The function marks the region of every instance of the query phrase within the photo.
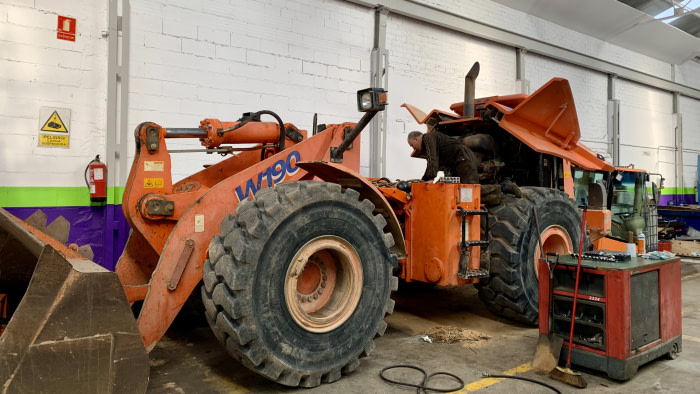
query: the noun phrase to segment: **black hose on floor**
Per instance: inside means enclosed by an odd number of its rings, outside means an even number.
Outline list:
[[[464,381],[456,375],[445,372],[436,372],[429,375],[421,368],[410,365],[395,365],[384,368],[380,372],[381,379],[388,383],[403,386],[416,388],[418,394],[424,393],[430,391],[445,393],[461,390],[464,386]],[[397,381],[390,379],[384,376],[384,372],[392,369],[396,369],[399,368],[404,368],[416,370],[423,374],[423,381],[419,384],[415,384]],[[431,378],[441,375],[449,377],[457,381],[459,385],[458,387],[450,388],[446,389],[429,387],[427,385]]]
[[[546,383],[533,379],[525,377],[516,376],[510,375],[500,375],[484,373],[482,376],[486,377],[497,378],[504,378],[520,380],[526,381],[544,386],[552,390],[558,394],[561,394],[561,391],[554,387]]]
[[[417,388],[417,394],[425,393],[429,391],[444,393],[458,391],[464,388],[465,384],[463,380],[456,375],[446,372],[436,372],[428,375],[426,371],[419,367],[411,365],[393,365],[383,368],[380,372],[380,378],[387,383],[401,386]],[[416,384],[393,380],[388,378],[384,374],[386,371],[400,368],[412,369],[423,373],[423,379],[420,384]],[[531,378],[509,375],[505,375],[482,373],[484,377],[521,380],[537,384],[553,390],[556,394],[561,394],[561,391],[549,384]],[[431,387],[426,384],[435,376],[446,376],[455,380],[460,385],[457,387],[445,389]]]

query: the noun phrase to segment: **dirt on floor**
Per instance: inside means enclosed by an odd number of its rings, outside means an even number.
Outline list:
[[[488,340],[492,338],[491,336],[472,330],[451,326],[438,326],[430,329],[427,333],[428,337],[434,342],[450,344],[465,341],[473,342],[483,340]]]

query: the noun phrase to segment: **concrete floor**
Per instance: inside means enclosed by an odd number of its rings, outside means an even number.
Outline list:
[[[187,324],[174,325],[150,354],[151,368],[148,393],[286,393],[290,392],[323,393],[413,393],[415,389],[392,386],[380,380],[379,373],[382,368],[397,364],[410,364],[421,367],[429,373],[440,371],[450,372],[462,378],[466,385],[459,393],[471,392],[544,393],[553,392],[547,388],[524,381],[483,378],[482,373],[509,374],[536,379],[557,387],[562,393],[581,391],[553,380],[530,366],[538,336],[538,329],[523,326],[495,317],[484,308],[472,286],[453,288],[427,288],[411,285],[395,294],[396,306],[394,313],[387,318],[388,326],[385,336],[375,339],[376,348],[370,357],[362,359],[358,369],[336,382],[311,389],[291,389],[268,381],[232,360],[219,345],[204,321],[189,317]],[[683,351],[676,360],[659,359],[640,368],[636,376],[625,382],[615,381],[601,373],[574,367],[581,372],[588,383],[587,393],[622,393],[697,392],[697,385],[700,380],[700,260],[684,259],[682,265],[682,291]],[[455,326],[480,332],[493,338],[475,342],[450,344],[428,343],[417,340],[417,336],[436,326]],[[421,379],[417,371],[391,371],[391,378],[418,383]],[[445,388],[454,387],[453,381],[437,379],[432,385]]]

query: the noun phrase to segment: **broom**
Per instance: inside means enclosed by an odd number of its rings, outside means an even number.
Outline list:
[[[577,298],[581,267],[581,262],[583,247],[587,206],[584,202],[582,217],[581,234],[579,246],[579,251],[577,261],[577,269],[573,302],[571,320],[570,335],[568,345],[568,353],[566,367],[562,368],[558,366],[549,374],[551,378],[577,388],[587,388],[587,383],[580,373],[576,372],[571,369],[571,359],[576,310],[576,302]]]

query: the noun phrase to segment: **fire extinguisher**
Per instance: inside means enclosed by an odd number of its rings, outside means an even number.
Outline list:
[[[99,154],[88,165],[85,170],[85,180],[90,192],[90,200],[93,202],[105,202],[107,199],[106,187],[107,169],[105,164],[100,161]]]

